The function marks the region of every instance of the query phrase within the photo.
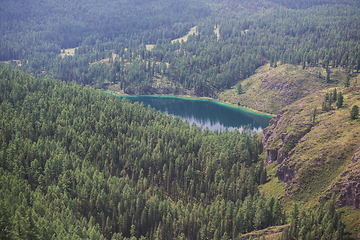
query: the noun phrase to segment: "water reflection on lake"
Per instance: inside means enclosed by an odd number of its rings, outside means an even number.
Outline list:
[[[190,125],[194,123],[199,126],[203,125],[203,129],[208,128],[211,130],[216,130],[223,131],[227,129],[231,131],[237,128],[241,131],[243,130],[244,126],[250,125],[251,130],[258,132],[267,127],[271,118],[270,116],[262,115],[214,101],[208,100],[188,99],[184,98],[161,96],[131,96],[127,98],[132,102],[142,102],[146,108],[149,105],[155,109],[174,116],[178,116],[185,121],[187,119]]]

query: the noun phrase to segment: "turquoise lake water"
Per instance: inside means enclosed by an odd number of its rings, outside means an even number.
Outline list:
[[[261,131],[268,126],[271,117],[269,116],[256,113],[243,109],[221,103],[216,101],[206,100],[191,99],[175,97],[161,96],[129,96],[125,97],[132,102],[142,102],[146,108],[149,105],[157,110],[173,116],[178,116],[185,121],[187,119],[190,125],[194,123],[198,126],[203,126],[203,129],[208,128],[211,130],[216,130],[223,131],[227,129],[231,131],[235,129],[242,131],[245,126],[250,126],[250,129],[257,132]]]

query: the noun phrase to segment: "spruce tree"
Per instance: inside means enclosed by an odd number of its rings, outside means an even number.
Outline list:
[[[11,219],[11,215],[7,208],[4,206],[6,206],[3,201],[0,201],[0,239],[12,239],[13,237],[12,231],[13,227],[13,224]]]
[[[332,93],[330,93],[328,97],[328,106],[329,112],[332,108]]]
[[[338,89],[334,88],[332,96],[333,100],[333,102],[336,102],[337,100],[337,90]]]
[[[241,83],[238,83],[237,88],[237,92],[239,95],[242,94],[242,87]]]
[[[345,87],[349,87],[350,85],[350,76],[348,75],[346,80],[345,83]]]
[[[328,66],[326,66],[326,82],[328,82],[329,84],[330,80],[330,74],[331,72]]]
[[[338,108],[342,108],[343,104],[343,96],[341,92],[340,91],[337,95],[337,100],[336,105]]]
[[[354,105],[351,110],[350,113],[350,118],[353,119],[357,119],[359,114],[359,107],[356,105]]]
[[[315,123],[317,112],[317,107],[314,107],[314,109],[312,115],[312,120],[314,126],[315,124]]]

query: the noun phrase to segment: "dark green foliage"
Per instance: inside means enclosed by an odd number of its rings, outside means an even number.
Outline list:
[[[336,99],[336,103],[337,108],[342,108],[343,106],[343,96],[341,91],[337,93],[336,87],[333,92],[327,93],[326,94],[322,103],[322,111],[326,111],[326,112],[331,110],[332,108],[332,104],[335,100]],[[336,96],[336,98],[335,98],[334,96]]]
[[[326,93],[326,94],[322,103],[322,111],[326,111],[326,112],[331,110],[332,108],[331,104],[332,105],[333,98],[332,100],[332,93]]]
[[[350,118],[353,119],[357,119],[359,115],[359,107],[357,105],[353,105],[353,106],[350,111]]]
[[[347,87],[351,86],[350,85],[350,76],[347,76],[344,86]]]
[[[239,95],[243,93],[242,86],[241,82],[240,84],[239,82],[237,85],[237,92]]]
[[[335,102],[337,101],[337,95],[338,97],[337,93],[337,89],[335,87],[332,94],[332,101]]]
[[[313,125],[315,125],[317,113],[317,107],[314,107],[311,117],[311,122],[312,120]]]
[[[2,238],[44,239],[59,238],[109,239],[122,236],[127,238],[143,236],[148,239],[168,239],[180,237],[211,239],[217,237],[234,238],[243,233],[283,223],[284,210],[279,201],[265,198],[259,194],[258,186],[266,181],[266,170],[262,161],[258,162],[258,156],[263,150],[255,134],[240,133],[236,131],[213,132],[185,123],[180,120],[137,104],[71,83],[33,77],[9,68],[1,67],[0,72],[0,183],[0,208],[2,220]]]
[[[307,239],[311,240],[320,239],[341,239],[344,235],[344,231],[345,225],[341,222],[340,212],[335,211],[335,204],[333,199],[325,204],[320,205],[317,210],[304,211],[300,213],[297,205],[295,203],[293,210],[291,214],[290,225],[286,227],[281,236],[281,240],[302,239]]]
[[[12,239],[13,235],[12,231],[13,227],[13,223],[11,219],[11,215],[8,209],[5,208],[5,205],[3,201],[0,201],[0,239],[5,239],[3,240]]]
[[[336,105],[338,108],[342,108],[343,106],[343,96],[341,92],[341,91],[337,94],[337,98]]]
[[[313,67],[322,64],[326,71],[326,81],[330,81],[330,67],[357,68],[360,57],[358,41],[360,31],[357,22],[358,5],[345,3],[338,5],[328,1],[329,5],[321,4],[315,9],[310,8],[299,11],[283,8],[264,12],[261,16],[237,9],[237,14],[228,13],[223,9],[234,9],[229,3],[215,4],[203,0],[191,1],[118,1],[112,0],[105,4],[100,4],[94,0],[59,3],[55,1],[40,8],[35,6],[43,4],[37,0],[30,6],[24,7],[17,1],[8,1],[1,10],[0,60],[10,60],[14,65],[16,60],[21,60],[23,70],[37,74],[44,74],[50,77],[67,81],[72,81],[105,89],[112,84],[118,84],[120,89],[131,94],[147,94],[159,91],[153,83],[159,78],[170,82],[174,88],[167,91],[191,90],[197,95],[214,97],[219,90],[233,87],[237,82],[254,74],[257,68],[270,61],[270,67],[276,67],[277,62]],[[171,43],[171,39],[183,36],[195,25],[199,34],[189,37],[186,43]],[[76,47],[74,56],[59,57],[62,48]],[[277,6],[261,0],[254,2],[254,7],[264,5]],[[146,44],[156,44],[156,48],[149,50],[144,49]],[[214,32],[214,25],[220,26],[218,39]],[[313,5],[313,1],[303,0],[304,5]],[[282,1],[282,5],[289,6]]]
[[[331,72],[328,65],[327,67],[326,65],[326,82],[328,82],[329,84],[330,80],[330,76]]]

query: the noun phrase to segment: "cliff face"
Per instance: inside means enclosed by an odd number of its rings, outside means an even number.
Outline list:
[[[264,129],[263,134],[263,143],[267,153],[266,161],[266,165],[276,162],[279,166],[275,176],[286,184],[290,181],[292,181],[295,175],[295,166],[289,162],[291,162],[291,158],[296,152],[294,149],[297,144],[312,128],[313,124],[309,123],[295,123],[291,131],[287,131],[288,122],[290,111],[281,111],[278,115],[271,120],[268,128]]]
[[[329,198],[330,198],[333,193],[339,194],[339,196],[336,203],[337,207],[341,207],[350,205],[356,209],[360,209],[360,149],[359,147],[353,156],[350,163],[347,167],[339,176],[327,191],[326,190],[320,199],[320,203],[321,202]]]
[[[352,161],[349,165],[346,171],[344,172],[340,175],[344,180],[342,181],[341,188],[341,192],[337,202],[338,206],[352,205],[353,207],[359,209],[360,211],[360,147],[354,155]]]
[[[355,102],[360,100],[359,94],[350,90],[347,92],[343,91],[347,101],[352,103],[341,109],[333,109],[327,113],[320,110],[326,91],[306,97],[285,108],[275,117],[270,122],[268,128],[264,129],[262,138],[264,149],[267,153],[266,160],[266,165],[276,162],[277,169],[275,176],[278,180],[283,182],[286,187],[286,191],[285,196],[300,194],[305,197],[304,201],[308,200],[315,194],[322,193],[322,196],[316,200],[323,201],[331,197],[333,193],[338,194],[337,205],[339,207],[350,205],[360,210],[360,120],[351,120],[349,117],[349,109]],[[314,124],[310,117],[313,113],[315,106],[318,110]]]

